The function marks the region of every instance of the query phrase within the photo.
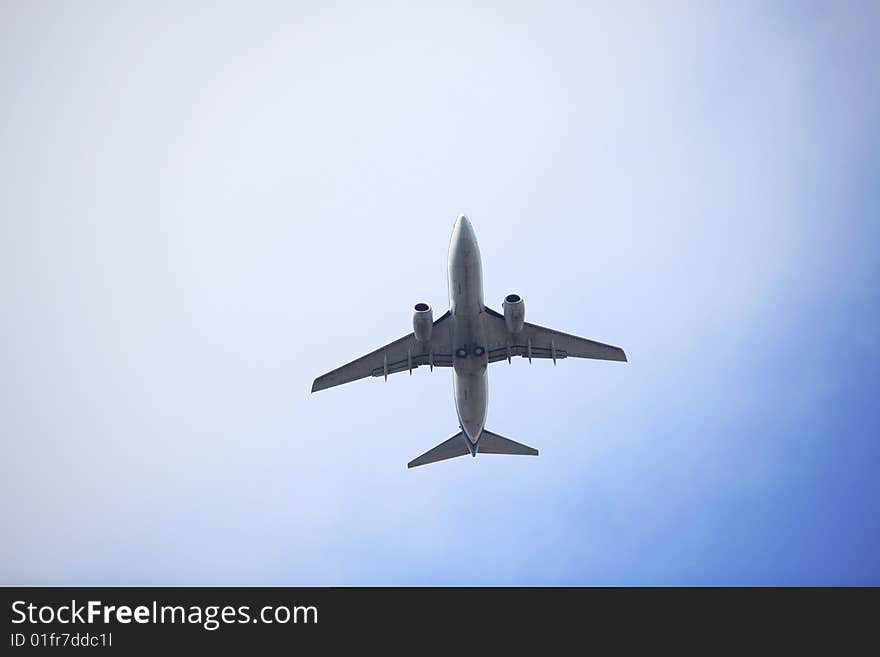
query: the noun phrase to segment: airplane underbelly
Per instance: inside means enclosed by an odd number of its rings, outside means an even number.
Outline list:
[[[471,314],[479,314],[483,306],[482,282],[478,272],[462,271],[454,274],[450,283],[450,307],[454,309],[456,313]]]
[[[469,233],[454,241],[450,253],[448,266],[450,306],[455,313],[476,314],[482,311],[483,301],[482,266],[479,250],[473,235]]]
[[[454,385],[456,408],[462,428],[472,443],[476,443],[484,427],[487,413],[488,393],[487,373],[484,369],[481,373],[466,375],[454,374]]]

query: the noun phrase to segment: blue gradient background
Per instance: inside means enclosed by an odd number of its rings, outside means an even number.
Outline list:
[[[0,11],[0,217],[0,429],[2,433],[0,582],[7,584],[473,584],[645,585],[880,584],[880,412],[877,393],[880,374],[880,13],[877,3],[496,3],[385,4],[4,2]],[[313,377],[410,330],[411,305],[422,300],[446,310],[446,248],[456,213],[469,214],[481,244],[487,302],[497,308],[506,292],[523,294],[532,321],[625,347],[629,364],[577,361],[500,364],[491,368],[488,428],[541,449],[541,457],[460,459],[407,472],[406,462],[456,431],[450,372],[442,370],[361,382],[310,396]]]

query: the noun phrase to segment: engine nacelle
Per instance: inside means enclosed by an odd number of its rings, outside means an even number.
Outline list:
[[[413,320],[414,334],[417,341],[422,342],[426,342],[431,339],[433,324],[433,316],[431,307],[427,303],[419,302],[414,307]]]
[[[518,294],[512,293],[505,297],[503,305],[504,317],[507,328],[509,332],[515,334],[523,330],[525,310],[523,300]]]

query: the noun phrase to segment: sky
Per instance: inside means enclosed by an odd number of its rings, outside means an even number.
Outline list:
[[[880,10],[875,2],[600,3],[562,2],[324,3],[3,2],[0,8],[0,441],[0,584],[25,585],[880,585],[880,45]],[[491,365],[487,429],[538,448],[541,456],[462,458],[407,471],[405,463],[458,431],[449,369],[366,380],[310,395],[313,378],[412,330],[412,305],[428,301],[438,317],[447,309],[446,256],[456,214],[469,215],[481,246],[486,303],[497,310],[508,292],[524,296],[526,320],[624,347],[629,363],[572,360]]]

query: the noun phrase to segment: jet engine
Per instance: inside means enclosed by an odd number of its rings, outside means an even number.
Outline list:
[[[506,296],[503,303],[504,318],[508,331],[514,334],[518,333],[523,330],[525,309],[523,299],[517,294],[513,293]]]
[[[433,316],[431,307],[427,303],[419,302],[414,307],[413,320],[414,334],[417,341],[422,342],[426,342],[431,339],[433,324]]]

